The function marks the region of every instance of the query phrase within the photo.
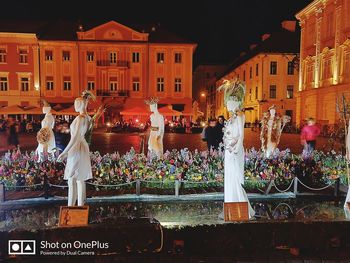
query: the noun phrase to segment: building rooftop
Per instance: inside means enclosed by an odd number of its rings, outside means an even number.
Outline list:
[[[251,45],[251,48],[246,51],[242,52],[240,56],[234,59],[227,71],[222,74],[219,79],[228,74],[238,67],[257,55],[262,54],[270,53],[271,54],[275,53],[276,54],[280,53],[295,54],[300,52],[300,31],[297,30],[293,32],[285,29],[281,29],[281,31],[270,34],[263,35],[264,40],[256,45]]]
[[[61,40],[74,41],[78,40],[77,34],[80,26],[86,31],[110,21],[112,20],[86,21],[72,21],[66,20],[44,21],[32,21],[6,20],[4,21],[0,20],[0,32],[23,33],[33,33],[37,35],[38,39],[43,40]],[[148,39],[150,43],[182,43],[195,44],[194,42],[179,36],[157,25],[125,25],[136,31],[150,34]]]

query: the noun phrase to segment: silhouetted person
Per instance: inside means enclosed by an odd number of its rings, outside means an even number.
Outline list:
[[[206,126],[205,133],[205,139],[207,143],[208,149],[209,150],[211,150],[213,148],[215,150],[217,150],[219,146],[221,133],[220,132],[217,125],[217,120],[215,119],[211,119],[209,122],[209,124],[207,128]]]
[[[17,125],[13,118],[9,118],[9,122],[8,125],[9,129],[8,144],[9,146],[13,146],[18,147],[19,143],[17,129]]]

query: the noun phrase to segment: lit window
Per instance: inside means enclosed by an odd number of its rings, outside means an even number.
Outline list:
[[[71,81],[70,77],[64,77],[63,86],[63,90],[68,91],[72,90],[71,89]]]
[[[7,53],[5,49],[0,49],[0,63],[6,63],[6,61]]]
[[[8,89],[8,81],[7,77],[0,77],[0,91],[7,91]]]
[[[28,62],[28,54],[27,50],[20,50],[19,53],[19,63],[23,64],[27,64]]]
[[[118,89],[118,81],[117,77],[110,77],[109,82],[110,91],[117,91]]]
[[[70,52],[68,51],[63,51],[63,61],[70,61]]]
[[[117,62],[117,52],[110,52],[109,56],[110,60],[109,60],[111,64],[116,64]]]
[[[94,90],[95,88],[95,82],[92,80],[88,80],[87,83],[87,89],[90,90]]]
[[[20,81],[21,91],[29,91],[29,78],[25,77],[21,78]]]
[[[182,63],[182,54],[180,53],[175,53],[175,63]]]
[[[134,92],[136,92],[140,91],[140,81],[139,77],[135,77],[133,78],[132,87]]]
[[[275,61],[271,61],[270,64],[270,75],[277,75],[277,62]]]
[[[276,85],[270,85],[270,98],[272,99],[276,99],[277,97],[277,89]]]
[[[181,78],[175,78],[175,92],[181,92],[182,87]]]
[[[49,50],[46,50],[45,53],[45,60],[48,61],[52,61],[53,59],[53,51]]]
[[[287,88],[287,99],[292,99],[293,98],[293,94],[294,86],[292,85],[288,85]]]
[[[157,63],[164,63],[164,53],[157,53]]]
[[[164,92],[164,78],[162,77],[158,78],[157,79],[157,92]]]
[[[133,52],[132,55],[132,62],[135,63],[139,63],[140,59],[140,53],[138,52]]]
[[[87,61],[89,62],[93,62],[94,60],[94,52],[88,51],[87,54]]]
[[[53,78],[52,76],[48,76],[47,78],[46,76],[46,90],[51,91],[54,89],[54,83]]]

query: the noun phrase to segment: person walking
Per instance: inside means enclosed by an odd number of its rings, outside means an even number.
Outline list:
[[[316,139],[320,134],[321,131],[319,127],[317,126],[314,118],[309,118],[307,121],[307,125],[302,128],[301,135],[301,144],[304,145],[304,150],[303,150],[306,154],[310,154],[311,153],[315,150],[316,144]]]
[[[8,123],[9,131],[9,135],[7,141],[9,146],[11,146],[18,147],[19,143],[18,136],[18,131],[17,133],[18,128],[16,122],[12,119],[14,118],[10,117]]]
[[[210,151],[211,149],[216,150],[218,150],[220,141],[220,135],[217,124],[217,120],[215,119],[211,119],[210,118],[208,127],[206,127],[205,132],[205,139],[207,143],[208,150]],[[221,139],[222,141],[222,136]]]

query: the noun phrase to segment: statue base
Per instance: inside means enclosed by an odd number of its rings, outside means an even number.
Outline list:
[[[61,206],[60,209],[59,219],[59,223],[58,226],[61,227],[73,227],[86,226],[88,225],[89,207],[90,206]]]
[[[249,202],[225,202],[224,205],[224,220],[227,221],[247,221],[249,220],[248,203]]]

